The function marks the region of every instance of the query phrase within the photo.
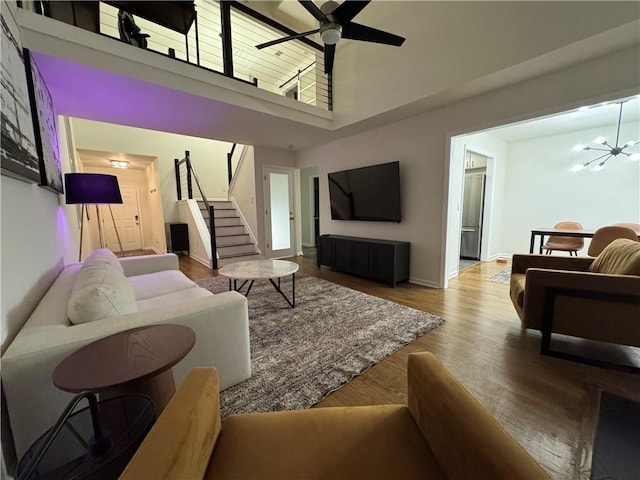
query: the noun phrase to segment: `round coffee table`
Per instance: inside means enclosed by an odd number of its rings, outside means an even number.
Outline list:
[[[242,289],[248,284],[247,288],[244,294],[247,297],[255,280],[262,279],[268,279],[275,289],[287,302],[293,309],[295,306],[295,274],[299,269],[299,265],[294,262],[283,260],[262,259],[249,261],[233,263],[222,267],[218,270],[219,274],[229,278],[229,289],[242,293]],[[290,300],[281,289],[281,278],[292,274],[292,296]],[[238,280],[243,281],[238,287]],[[277,278],[277,283],[273,280]]]
[[[81,348],[68,356],[57,366],[52,375],[54,385],[61,390],[74,393],[89,391],[96,393],[103,399],[125,394],[138,393],[150,396],[154,401],[156,417],[160,414],[175,392],[175,384],[171,368],[186,356],[195,343],[195,333],[188,327],[170,324],[161,324],[141,327],[117,333],[100,339]]]

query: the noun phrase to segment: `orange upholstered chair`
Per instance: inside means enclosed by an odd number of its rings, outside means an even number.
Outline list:
[[[575,237],[558,236],[552,235],[548,239],[543,246],[547,254],[551,254],[551,252],[555,250],[560,251],[568,251],[570,255],[574,254],[577,256],[577,252],[584,247],[584,239]],[[566,221],[558,223],[553,227],[557,229],[574,230],[582,230],[582,226],[579,222]]]
[[[598,256],[602,252],[604,248],[617,238],[625,238],[637,241],[638,239],[638,234],[632,229],[628,227],[616,225],[611,225],[597,229],[588,248],[588,255],[594,257]]]
[[[613,225],[616,226],[621,226],[630,228],[636,232],[636,234],[640,235],[640,224],[636,223],[617,223]]]

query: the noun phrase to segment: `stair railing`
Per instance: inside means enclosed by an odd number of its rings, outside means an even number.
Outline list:
[[[182,160],[174,159],[176,180],[177,196],[178,200],[182,200],[181,178],[180,169],[182,164],[186,164],[186,171],[188,199],[193,199],[193,188],[192,179],[194,180],[199,191],[201,197],[209,214],[209,225],[211,246],[212,258],[212,269],[218,269],[216,236],[214,210],[214,206],[209,203],[194,168],[191,163],[189,151],[185,151],[185,156]]]
[[[231,150],[227,155],[227,165],[228,179],[228,183],[230,186],[232,181],[233,175],[232,158],[237,145],[235,142],[232,146]]]

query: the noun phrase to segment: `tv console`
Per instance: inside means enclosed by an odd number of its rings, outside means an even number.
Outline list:
[[[319,269],[321,265],[328,266],[336,270],[390,283],[394,287],[399,282],[409,280],[410,242],[404,242],[334,235],[321,235],[319,238],[317,254],[317,265]]]

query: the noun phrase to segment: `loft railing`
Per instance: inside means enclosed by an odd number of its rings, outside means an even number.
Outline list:
[[[182,201],[182,179],[181,166],[185,165],[185,172],[187,188],[187,199],[193,199],[193,180],[195,180],[196,185],[209,216],[209,225],[212,259],[212,269],[218,269],[217,253],[216,232],[215,227],[214,206],[210,204],[206,196],[196,173],[191,163],[189,151],[185,151],[185,156],[182,160],[174,159],[175,174],[176,178],[177,199]]]
[[[192,2],[166,1],[162,8],[151,6],[156,2],[130,2],[106,0],[102,1],[35,2],[36,7],[41,4],[40,12],[48,16],[109,37],[121,39],[118,27],[118,12],[121,7],[129,10],[142,32],[149,35],[147,50],[204,68],[208,70],[311,105],[332,110],[332,75],[324,73],[324,50],[322,45],[308,38],[293,40],[259,50],[254,46],[258,44],[297,33],[291,29],[237,1],[196,0]],[[296,89],[288,80],[305,71],[304,85]]]

